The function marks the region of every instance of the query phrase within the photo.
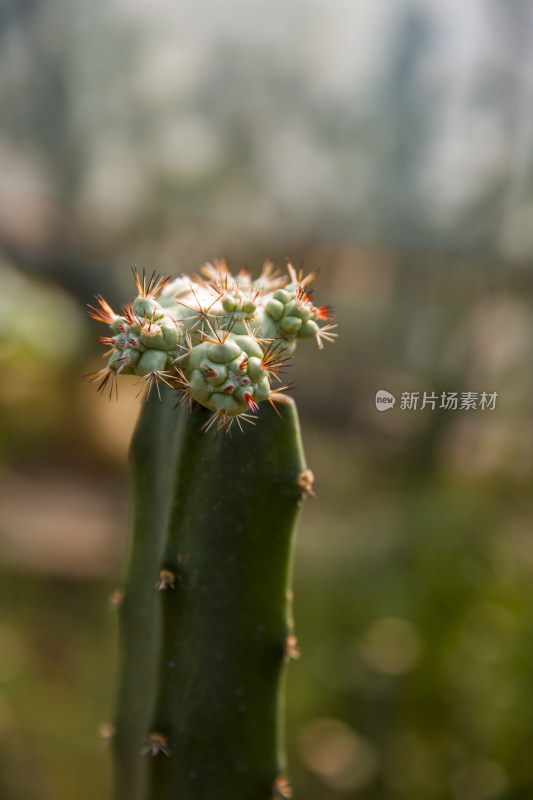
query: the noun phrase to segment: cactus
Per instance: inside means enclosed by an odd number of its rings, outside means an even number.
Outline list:
[[[146,399],[132,442],[132,526],[128,564],[120,591],[121,661],[114,742],[115,800],[262,800],[292,796],[285,769],[280,718],[283,663],[298,654],[291,613],[290,572],[295,525],[304,496],[312,493],[312,474],[305,464],[296,409],[280,379],[298,339],[314,338],[320,346],[334,339],[330,308],[314,306],[308,286],[315,275],[305,277],[288,264],[288,276],[281,276],[267,263],[256,282],[245,269],[233,277],[224,261],[202,267],[202,276],[174,279],[134,272],[138,296],[117,314],[101,296],[89,314],[110,326],[112,335],[100,339],[108,348],[105,368],[87,377],[112,396],[120,374],[136,374]],[[242,432],[232,437],[234,422]]]

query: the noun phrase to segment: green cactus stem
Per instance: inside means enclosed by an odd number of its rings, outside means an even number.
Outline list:
[[[164,744],[153,751],[149,798],[153,800],[264,800],[279,795],[284,764],[280,739],[281,672],[284,661],[296,653],[290,606],[290,562],[296,521],[306,488],[301,478],[306,472],[295,405],[284,406],[282,418],[269,406],[262,408],[256,425],[231,438],[200,431],[209,413],[203,409],[191,415],[180,440],[180,459],[161,568],[175,575],[174,585],[161,592],[162,634],[158,695],[152,725],[153,741]]]
[[[161,400],[154,392],[142,410],[133,438],[130,450],[132,503],[130,540],[127,567],[121,587],[115,595],[118,599],[120,623],[120,661],[118,687],[118,698],[113,741],[115,773],[115,800],[143,800],[146,794],[145,781],[145,766],[140,755],[145,747],[155,694],[159,640],[159,615],[157,589],[169,504],[169,494],[175,478],[173,470],[177,452],[176,439],[183,412],[177,414],[174,394],[164,386],[160,391]]]

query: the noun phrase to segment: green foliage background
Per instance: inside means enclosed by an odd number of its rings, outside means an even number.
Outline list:
[[[130,265],[177,275],[219,255],[257,271],[266,256],[320,270],[315,297],[335,307],[340,339],[322,353],[303,342],[290,373],[318,495],[303,513],[295,561],[295,616],[302,659],[291,665],[287,683],[288,746],[295,797],[310,800],[528,800],[532,794],[533,557],[531,479],[533,472],[533,322],[531,262],[531,8],[527,0],[459,4],[336,2],[258,3],[253,12],[240,3],[192,5],[27,0],[7,3],[0,19],[0,532],[0,796],[6,800],[82,800],[110,795],[109,747],[97,728],[112,715],[117,620],[109,600],[122,562],[127,524],[127,446],[138,408],[135,387],[125,378],[119,404],[102,400],[79,377],[98,367],[97,327],[84,318],[83,307],[99,291],[116,304],[133,299]],[[499,392],[495,410],[401,410],[398,399],[402,392]],[[395,409],[378,413],[373,399],[378,388],[396,395]]]

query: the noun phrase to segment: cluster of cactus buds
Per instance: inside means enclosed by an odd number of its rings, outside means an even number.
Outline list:
[[[101,296],[97,296],[98,307],[90,307],[90,316],[109,325],[112,334],[99,340],[108,347],[106,367],[87,377],[99,382],[99,389],[114,391],[118,374],[133,374],[139,376],[147,395],[161,384],[174,388],[191,405],[197,403],[213,411],[208,424],[228,429],[234,420],[249,419],[261,401],[284,402],[286,386],[281,385],[281,373],[299,338],[314,338],[322,349],[324,341],[334,340],[331,308],[314,306],[309,285],[317,273],[304,276],[288,264],[288,274],[283,276],[266,263],[258,280],[252,281],[248,269],[232,276],[224,260],[202,266],[201,275],[192,277],[181,276],[174,280],[167,277],[134,273],[138,297],[117,314]]]

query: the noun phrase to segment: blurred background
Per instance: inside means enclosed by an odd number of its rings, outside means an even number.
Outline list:
[[[312,343],[301,344],[293,372],[309,464],[316,474],[317,499],[307,502],[300,528],[295,567],[295,612],[302,659],[289,668],[288,741],[295,798],[310,800],[529,800],[533,795],[533,416],[533,6],[530,0],[291,0],[196,0],[2,0],[0,15],[0,795],[3,800],[88,800],[110,797],[109,748],[96,731],[112,714],[116,657],[116,618],[108,601],[123,561],[127,523],[127,448],[139,405],[128,379],[123,379],[119,403],[102,398],[79,377],[100,367],[99,326],[86,318],[85,306],[98,291],[117,306],[134,297],[130,266],[178,275],[220,255],[257,273],[265,257],[320,270],[314,296],[335,307],[340,339],[319,354]],[[494,410],[400,409],[402,392],[498,392]],[[394,410],[378,412],[373,399],[380,388],[398,397]]]

